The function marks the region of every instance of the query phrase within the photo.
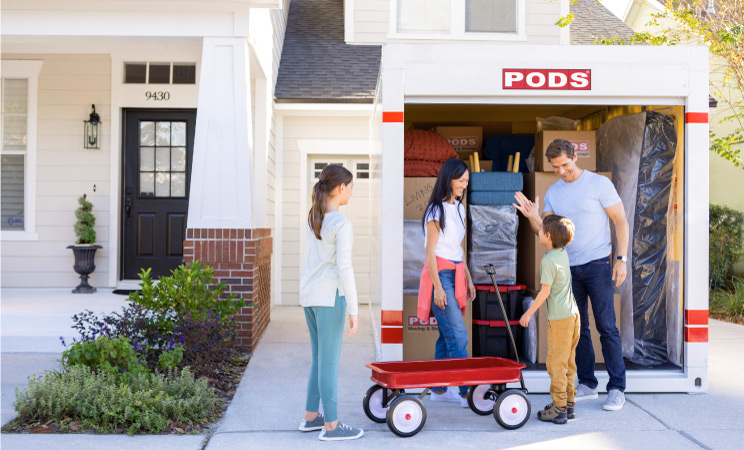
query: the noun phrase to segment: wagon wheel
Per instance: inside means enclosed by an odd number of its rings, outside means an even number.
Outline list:
[[[408,395],[402,395],[394,400],[390,405],[387,412],[387,423],[390,430],[397,435],[401,437],[408,437],[413,436],[419,432],[424,426],[426,419],[426,411],[422,402],[416,397]]]
[[[521,427],[528,421],[531,410],[531,406],[527,397],[522,391],[514,389],[510,389],[501,393],[495,402],[493,412],[495,419],[503,428],[511,430],[517,429]]]
[[[467,399],[469,407],[476,413],[480,415],[488,415],[492,414],[494,407],[494,402],[498,397],[498,393],[493,390],[490,385],[474,385],[469,388]]]
[[[383,407],[383,390],[382,386],[376,384],[369,388],[364,397],[363,402],[363,408],[365,413],[369,419],[377,423],[386,423],[387,407]],[[388,403],[389,405],[394,398],[391,394],[388,399]]]

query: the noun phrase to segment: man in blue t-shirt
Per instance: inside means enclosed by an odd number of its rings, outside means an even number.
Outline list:
[[[608,178],[583,169],[576,165],[577,157],[571,142],[556,138],[547,148],[546,155],[555,173],[562,178],[550,187],[545,196],[545,207],[541,218],[538,210],[539,196],[532,202],[519,191],[514,195],[517,202],[514,206],[528,218],[534,231],[538,233],[544,217],[553,213],[566,217],[575,224],[574,240],[566,247],[572,278],[572,287],[580,314],[581,334],[576,353],[577,374],[579,381],[575,401],[597,398],[598,381],[594,373],[595,360],[588,320],[588,303],[590,299],[609,378],[607,386],[608,396],[603,408],[612,411],[622,409],[625,402],[624,393],[626,383],[625,370],[620,337],[616,324],[613,296],[613,280],[618,287],[624,282],[627,272],[626,264],[629,235],[629,227],[622,202],[613,184]],[[610,219],[615,227],[618,246],[615,259],[611,259],[612,248],[611,244]]]

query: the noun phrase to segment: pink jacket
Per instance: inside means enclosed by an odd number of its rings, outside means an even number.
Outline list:
[[[455,270],[455,299],[464,316],[467,303],[467,282],[465,274],[465,266],[463,262],[456,264],[444,258],[436,257],[438,271],[445,270]],[[418,298],[417,317],[422,321],[429,320],[434,287],[427,265],[426,263],[421,274]]]

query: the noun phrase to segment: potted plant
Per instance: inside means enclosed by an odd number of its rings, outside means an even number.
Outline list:
[[[76,244],[66,247],[73,250],[75,261],[73,268],[80,275],[81,283],[71,293],[96,293],[96,288],[89,285],[88,280],[89,275],[94,272],[95,268],[94,261],[96,250],[103,247],[99,245],[95,245],[96,237],[96,233],[94,229],[95,221],[95,217],[92,212],[93,206],[91,202],[87,201],[85,193],[78,200],[80,205],[75,212],[77,220],[74,226],[74,230],[77,237]]]

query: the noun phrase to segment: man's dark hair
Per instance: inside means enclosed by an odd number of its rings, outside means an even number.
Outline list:
[[[573,239],[575,228],[573,223],[567,218],[555,214],[549,215],[543,219],[543,234],[549,234],[554,249],[562,248],[569,244]]]
[[[545,155],[549,161],[563,154],[568,158],[573,159],[575,153],[573,145],[571,142],[563,139],[554,139],[548,146],[546,150]]]

